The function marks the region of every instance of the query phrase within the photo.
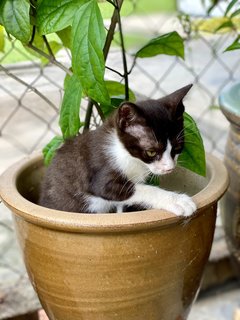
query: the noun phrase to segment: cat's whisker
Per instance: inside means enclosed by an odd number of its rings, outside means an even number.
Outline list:
[[[191,123],[186,124],[188,125],[184,125],[184,129],[195,128],[195,124],[191,122]]]
[[[176,138],[178,140],[183,138],[184,140],[185,137],[192,136],[195,134],[193,133],[189,133],[185,134],[183,133],[182,135]]]
[[[192,123],[187,124],[189,125],[184,125],[184,129],[187,129],[191,127],[195,127],[196,126]]]
[[[177,142],[180,143],[186,143],[192,140],[185,139],[187,138],[185,137],[189,138],[192,137],[190,136],[192,135],[188,135],[184,137],[181,137],[181,139],[178,139]]]
[[[196,135],[196,131],[192,131],[188,132],[186,133],[185,131],[184,136],[185,137],[190,135],[190,136],[194,135],[192,136]]]
[[[133,188],[134,190],[135,186],[135,185],[142,181],[142,178],[139,178],[138,180],[134,180],[134,182],[131,186],[131,183],[126,191],[126,194],[131,192]],[[125,183],[120,192],[121,193],[124,189],[124,188],[126,185],[126,183]],[[136,179],[136,177],[134,178]]]
[[[152,128],[152,133],[156,142],[158,143],[158,140],[153,129]]]
[[[185,141],[185,144],[189,144],[199,146],[199,143],[197,143],[193,141]]]
[[[178,161],[177,166],[183,166],[188,163],[185,161]]]
[[[184,136],[184,132],[186,129],[193,128],[194,130],[194,124],[190,123],[190,124],[184,126],[184,127],[178,134],[176,138],[177,140],[180,135]]]
[[[184,127],[178,134],[176,137],[177,140],[181,135],[181,137],[184,136]]]
[[[182,220],[181,225],[183,228],[186,227],[191,220],[191,218],[186,218]]]
[[[182,137],[185,138],[190,136],[194,136],[194,133],[189,133],[187,134],[186,134]]]
[[[141,182],[146,179],[146,178],[149,174],[149,170],[146,171],[143,176],[139,176],[139,174],[137,174],[131,177],[131,181],[134,181],[132,185],[130,185],[126,191],[126,193],[130,192],[132,188],[136,187],[135,186],[135,184],[137,184]],[[120,191],[120,195],[122,193],[126,185],[129,182],[128,179],[122,187]]]

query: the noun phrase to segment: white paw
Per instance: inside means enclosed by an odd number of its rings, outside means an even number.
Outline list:
[[[192,198],[185,194],[174,194],[176,193],[172,194],[172,201],[168,204],[167,209],[169,211],[173,213],[178,216],[182,216],[186,217],[190,216],[195,212],[197,208],[195,203],[193,202]]]

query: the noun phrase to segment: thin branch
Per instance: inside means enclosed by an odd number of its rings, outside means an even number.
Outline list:
[[[43,35],[43,39],[48,51],[50,56],[55,60],[56,60],[53,52],[47,39],[45,35]]]
[[[84,124],[84,132],[88,130],[90,125],[90,122],[92,114],[93,106],[94,102],[90,99],[89,99],[86,112]]]
[[[128,70],[128,75],[131,74],[132,71],[135,66],[137,58],[136,56],[135,56],[131,67],[129,71]]]
[[[129,100],[129,90],[128,75],[128,71],[126,55],[124,40],[122,26],[121,20],[120,11],[118,3],[118,0],[116,0],[117,8],[118,8],[117,13],[118,22],[119,28],[120,37],[122,53],[122,57],[124,73],[125,87],[125,99],[128,100]]]
[[[118,6],[116,7],[115,7],[111,20],[110,26],[106,37],[105,44],[103,50],[104,60],[106,61],[114,35],[115,30],[117,22],[118,22],[118,11],[120,11],[123,1],[124,0],[119,0]],[[93,107],[94,102],[90,99],[89,100],[87,110],[84,123],[84,131],[86,131],[89,129],[90,121],[92,113]]]
[[[32,44],[34,40],[36,31],[36,26],[33,26],[32,33],[32,35],[29,43]]]
[[[48,54],[36,47],[31,43],[28,43],[27,46],[28,47],[36,52],[47,59],[53,64],[57,66],[64,71],[69,75],[73,75],[72,71],[70,70],[58,61],[55,58]]]
[[[0,71],[3,71],[10,77],[22,84],[29,89],[35,93],[39,96],[45,101],[57,112],[58,112],[58,108],[45,96],[39,91],[35,88],[13,74],[7,69],[1,65],[0,66]]]
[[[120,73],[120,72],[116,70],[111,68],[112,67],[105,66],[105,68],[117,74],[123,78],[124,76],[124,75]]]
[[[93,101],[94,106],[95,106],[102,121],[106,120],[105,119],[105,116],[101,108],[97,102],[95,101]]]
[[[117,7],[117,6],[114,2],[110,0],[105,0],[114,6],[116,9]]]
[[[121,9],[122,3],[123,5],[123,0],[119,0],[118,2],[118,6],[114,11],[111,19],[111,23],[108,31],[105,43],[103,50],[104,55],[104,59],[106,60],[109,52],[110,46],[112,42],[114,35],[115,30],[117,22],[118,22],[118,11],[122,10]]]

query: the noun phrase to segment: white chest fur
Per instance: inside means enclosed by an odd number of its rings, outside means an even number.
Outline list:
[[[130,154],[125,148],[122,143],[119,139],[116,132],[114,130],[109,137],[109,143],[107,147],[107,151],[112,160],[112,164],[115,169],[120,170],[123,174],[127,176],[128,179],[135,183],[143,182],[144,181],[146,177],[150,172],[146,165],[140,160],[130,155]]]

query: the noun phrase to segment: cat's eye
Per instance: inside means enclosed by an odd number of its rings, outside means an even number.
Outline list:
[[[182,147],[180,146],[178,146],[174,148],[175,153],[180,153],[182,149]]]
[[[151,158],[156,156],[157,152],[153,150],[147,150],[146,153],[148,157],[152,157]]]

